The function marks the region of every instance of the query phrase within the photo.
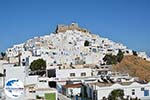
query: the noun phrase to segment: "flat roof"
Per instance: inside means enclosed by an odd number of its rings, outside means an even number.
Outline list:
[[[69,84],[62,86],[65,88],[78,88],[82,86],[82,84],[80,83],[78,84]]]
[[[100,87],[104,87],[111,86],[115,84],[117,84],[117,83],[110,83],[100,82],[97,82],[93,83],[87,83],[91,85],[95,85]],[[135,82],[121,82],[123,83],[118,83],[118,84],[122,85],[127,86],[125,85],[130,85]]]

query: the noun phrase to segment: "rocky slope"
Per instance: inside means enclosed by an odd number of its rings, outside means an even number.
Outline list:
[[[140,77],[138,78],[143,79],[149,81],[150,81],[150,62],[143,59],[139,57],[131,55],[132,56],[125,56],[122,61],[118,64],[113,66],[113,69],[114,71],[125,72],[129,73],[131,76]]]

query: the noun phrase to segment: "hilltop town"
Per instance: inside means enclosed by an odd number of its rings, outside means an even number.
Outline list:
[[[135,55],[141,59],[148,62],[150,61],[150,59],[145,52],[137,52],[120,43],[114,42],[113,41],[95,34],[94,34],[87,29],[79,27],[77,23],[73,23],[69,25],[58,25],[53,33],[51,33],[48,35],[37,37],[28,40],[20,44],[16,44],[12,47],[7,49],[5,59],[1,60],[0,65],[1,65],[0,69],[0,73],[2,74],[0,87],[2,87],[1,98],[5,98],[9,100],[9,99],[3,91],[4,86],[7,80],[11,78],[17,78],[23,82],[25,90],[25,95],[22,96],[23,100],[33,100],[38,99],[47,100],[45,94],[50,93],[48,94],[55,97],[51,100],[57,100],[58,97],[61,100],[72,100],[70,99],[78,100],[82,98],[86,98],[86,100],[108,100],[105,98],[109,98],[112,91],[116,89],[120,89],[124,91],[124,95],[123,98],[127,98],[124,100],[129,100],[129,98],[138,98],[140,99],[150,97],[149,94],[150,89],[146,87],[150,85],[145,79],[142,79],[136,76],[130,76],[130,73],[127,72],[129,71],[113,70],[119,66],[112,68],[115,64],[108,64],[105,60],[106,55],[110,55],[114,57],[119,55],[120,53],[124,56],[130,56]],[[30,66],[33,65],[33,62],[40,59],[45,61],[46,65],[42,69],[42,74],[37,74],[39,70],[33,71]]]
[[[58,25],[56,29],[56,32],[52,33],[49,35],[47,35],[39,37],[35,37],[21,44],[15,45],[11,48],[9,48],[6,52],[8,59],[9,63],[13,63],[18,64],[24,66],[28,66],[32,63],[31,62],[37,59],[42,58],[47,61],[47,68],[57,67],[59,65],[63,66],[68,67],[71,65],[99,65],[106,63],[102,60],[106,54],[118,55],[117,54],[120,49],[126,55],[131,55],[133,54],[132,50],[127,48],[127,47],[120,43],[113,42],[113,41],[107,38],[99,37],[101,36],[95,34],[91,34],[87,29],[80,28],[77,23],[73,23],[70,25]],[[150,60],[147,56],[145,52],[140,52],[139,51],[138,56],[144,58],[142,59]]]

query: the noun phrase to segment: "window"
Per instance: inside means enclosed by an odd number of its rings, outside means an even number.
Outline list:
[[[22,66],[25,66],[27,64],[24,62],[23,61]]]
[[[48,82],[45,80],[39,80],[39,82]]]
[[[135,89],[132,89],[132,95],[135,95]]]
[[[142,88],[141,87],[141,91],[144,91],[146,89]]]
[[[70,73],[70,76],[75,76],[75,73]]]
[[[29,93],[35,93],[36,92],[34,88],[35,87],[29,87]]]
[[[56,61],[54,61],[54,64],[56,64]]]
[[[96,49],[94,47],[92,51],[95,52],[96,52]]]
[[[25,59],[21,60],[24,61],[25,61]]]
[[[56,55],[55,51],[54,53],[53,51],[53,55]]]
[[[81,76],[86,76],[86,75],[85,71],[84,73],[81,73]]]
[[[72,44],[70,41],[69,44]]]

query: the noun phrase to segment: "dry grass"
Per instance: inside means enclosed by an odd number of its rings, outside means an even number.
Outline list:
[[[115,71],[126,72],[130,74],[130,75],[136,77],[134,76],[141,78],[139,79],[150,81],[150,62],[143,59],[139,57],[133,56],[125,56],[121,62],[122,63],[116,64],[118,65],[113,65],[113,70]]]

